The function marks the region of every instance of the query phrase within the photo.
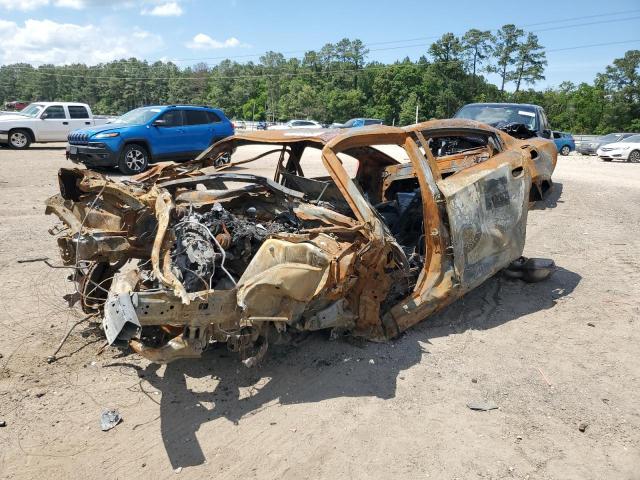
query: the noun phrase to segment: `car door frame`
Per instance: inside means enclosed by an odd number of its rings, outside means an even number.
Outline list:
[[[441,177],[432,173],[438,171],[433,158],[429,159],[422,154],[411,132],[406,132],[398,128],[383,126],[376,130],[363,129],[355,133],[340,136],[328,143],[322,150],[322,159],[325,166],[354,213],[358,221],[367,226],[373,249],[384,254],[397,254],[406,261],[406,256],[374,208],[364,197],[355,183],[346,172],[337,154],[349,149],[363,146],[388,145],[397,145],[404,148],[415,170],[421,192],[425,238],[425,261],[415,287],[406,297],[382,315],[383,337],[391,338],[422,320],[425,316],[446,304],[448,296],[455,291],[451,263],[445,253],[449,235],[444,220],[444,212],[438,202],[441,197],[438,190],[437,179]],[[365,300],[363,305],[368,306],[369,319],[374,316],[371,311],[380,308],[379,293],[386,294],[381,288],[387,284],[388,278],[386,273],[382,276],[378,276],[375,285],[371,285],[367,292],[373,299]],[[363,315],[362,299],[359,315]]]
[[[354,146],[396,144],[404,148],[414,169],[422,193],[425,240],[425,261],[413,291],[384,314],[382,321],[387,337],[392,337],[405,330],[482,283],[521,255],[524,247],[531,177],[527,162],[526,150],[513,148],[509,140],[496,131],[473,127],[453,127],[446,129],[448,134],[475,132],[494,136],[498,151],[488,159],[443,178],[430,148],[420,149],[418,143],[428,146],[428,138],[445,130],[439,127],[431,129],[414,126],[401,136],[394,127],[381,127],[381,130],[352,135],[329,142],[322,151],[323,162],[360,222],[369,225],[373,237],[383,242],[393,243],[384,224],[343,168],[336,154]]]
[[[65,108],[69,124],[69,132],[79,129],[91,127],[92,123],[93,125],[91,112],[87,106],[83,105],[65,105]],[[77,118],[72,117],[70,108],[82,108],[86,111],[87,117]]]
[[[483,162],[459,171],[439,182],[439,188],[444,197],[448,216],[455,273],[463,293],[476,287],[521,256],[525,244],[529,199],[532,182],[531,173],[527,165],[528,160],[524,150],[504,149]]]
[[[152,150],[151,154],[154,160],[168,160],[180,158],[182,153],[185,149],[184,144],[184,129],[185,119],[184,110],[179,108],[169,108],[157,114],[149,124],[149,128],[154,129],[158,129],[149,143]],[[179,112],[182,119],[182,124],[178,126],[171,126],[155,125],[156,121],[161,119],[170,112],[175,112]],[[170,137],[170,133],[174,135],[176,140],[170,144],[171,148],[168,150],[163,148],[167,143],[167,137]],[[161,147],[161,151],[156,148]],[[153,148],[155,143],[156,150]]]
[[[206,110],[194,108],[184,108],[182,110],[185,139],[189,148],[180,155],[184,158],[194,158],[216,141],[215,136],[214,122],[209,121],[209,116]],[[189,112],[200,112],[207,117],[207,123],[191,124],[188,123],[188,118]]]
[[[38,128],[38,142],[57,142],[66,141],[69,131],[69,116],[64,104],[60,103],[61,104],[54,104],[46,105],[40,115],[39,118],[42,123]],[[65,118],[42,118],[42,115],[46,114],[48,110],[53,107],[61,107]]]

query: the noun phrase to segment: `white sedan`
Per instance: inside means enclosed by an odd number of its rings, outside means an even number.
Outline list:
[[[276,125],[267,127],[270,130],[276,130],[299,129],[321,129],[323,128],[321,124],[315,121],[311,120],[292,120],[282,125]]]
[[[632,162],[640,162],[640,134],[633,135],[615,143],[611,143],[600,146],[597,150],[597,154],[603,161],[622,160]]]

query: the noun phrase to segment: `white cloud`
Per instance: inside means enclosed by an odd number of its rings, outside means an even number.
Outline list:
[[[32,10],[48,5],[49,0],[0,0],[0,7],[9,10],[15,10],[28,11]]]
[[[179,16],[183,14],[183,10],[179,3],[172,1],[170,2],[162,3],[150,9],[143,9],[140,13],[144,15],[159,16],[167,17],[170,16]]]
[[[0,21],[0,64],[23,62],[35,64],[44,63],[60,64],[77,63],[95,64],[122,58],[136,57],[142,58],[160,50],[163,44],[162,38],[158,35],[136,28],[125,31],[115,31],[90,24],[84,25],[57,23],[50,20],[36,20],[30,19],[25,21],[23,27],[12,21]]]
[[[161,0],[0,0],[0,7],[9,10],[31,11],[43,7],[51,5],[55,7],[81,10],[90,7],[111,7],[112,9],[129,8],[136,6],[153,5],[148,9],[144,9],[141,13],[146,14],[149,12],[160,12],[158,13],[148,13],[153,15],[168,16],[182,15],[182,9],[178,0],[171,1]]]
[[[241,45],[240,41],[236,37],[231,37],[223,41],[218,41],[203,33],[199,33],[194,36],[192,40],[185,45],[189,48],[194,49],[204,50],[215,49],[230,48],[237,47]]]
[[[70,8],[78,10],[80,10],[86,7],[86,4],[84,0],[55,0],[53,4],[57,7],[63,7]]]

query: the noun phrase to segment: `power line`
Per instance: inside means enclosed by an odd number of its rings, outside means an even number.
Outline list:
[[[595,25],[625,21],[640,19],[640,16],[632,16],[634,17],[629,17],[618,19],[614,19],[598,21],[591,22],[571,25],[561,26],[535,30],[532,32],[543,32],[561,29],[578,27]]]
[[[252,74],[246,75],[216,76],[196,77],[134,77],[101,75],[88,77],[92,80],[117,80],[140,81],[148,80],[181,81],[209,81],[210,79],[223,80],[233,80],[255,78],[293,77],[323,75],[331,74],[360,73],[390,68],[394,68],[403,64],[399,63],[381,65],[379,66],[374,65],[358,69],[329,69],[317,71],[308,71],[269,73]],[[634,43],[640,42],[640,38],[631,40],[582,45],[546,50],[548,52],[552,52],[582,49],[614,45]],[[0,68],[29,70],[29,73],[66,78],[87,78],[86,75],[77,75],[52,72],[43,72],[27,67],[18,67],[6,66]],[[431,64],[457,63],[462,61],[457,59],[448,61],[436,61]],[[411,63],[415,66],[421,67],[422,64]]]
[[[552,20],[548,20],[524,25],[520,26],[524,28],[535,26],[563,23],[562,25],[543,29],[533,30],[533,33],[565,29],[624,21],[634,20],[640,18],[639,16],[611,19],[572,25],[565,25],[564,23],[573,21],[624,15],[640,12],[640,9],[633,9],[624,11],[605,13]],[[196,57],[176,59],[171,59],[167,62],[175,63],[192,62],[197,62],[205,60],[227,60],[253,58],[263,56],[266,52],[254,54],[245,54],[232,56],[200,57]],[[363,44],[364,48],[379,45],[389,45],[405,43],[421,42],[439,39],[441,36],[434,35],[407,39],[372,42]],[[393,47],[370,49],[368,51],[381,51],[428,46],[431,44],[419,43],[408,45],[404,45]],[[311,50],[308,49],[304,50],[293,50],[276,52],[285,55],[305,53]],[[129,62],[133,63],[139,60],[119,59],[118,63]],[[147,68],[154,68],[161,69],[165,66],[155,66],[151,64],[147,64]],[[208,68],[215,65],[207,64]],[[500,27],[494,27],[495,30]]]
[[[580,49],[607,46],[640,42],[640,38],[635,40],[618,41],[610,42],[600,43],[584,45],[571,47],[566,47],[546,50],[547,53],[551,52],[566,51]]]
[[[521,26],[524,28],[535,26],[590,19],[591,18],[599,18],[611,16],[617,16],[632,13],[639,13],[640,9],[630,10],[612,13],[607,13],[546,21],[529,24]],[[369,42],[364,44],[366,47],[376,45],[385,45],[399,43],[412,42],[439,39],[442,35],[418,37],[408,39],[374,42]],[[248,54],[236,56],[222,56],[214,57],[192,58],[173,59],[174,62],[210,60],[220,60],[238,58],[245,58],[262,56],[264,53],[258,54]],[[296,53],[304,53],[310,50],[295,50],[280,52],[284,55]],[[564,25],[547,30],[535,30],[532,32],[549,31],[553,29],[559,29],[570,28],[573,26],[567,26]],[[612,19],[608,21],[602,21],[605,23],[615,21],[624,21],[640,17],[634,17],[630,18]],[[497,29],[500,27],[495,27],[492,29]],[[574,25],[578,27],[583,25]],[[416,46],[423,46],[421,44]]]

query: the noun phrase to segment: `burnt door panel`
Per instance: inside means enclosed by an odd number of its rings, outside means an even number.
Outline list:
[[[522,254],[525,241],[529,191],[531,184],[530,172],[524,167],[523,156],[518,152],[504,152],[478,165],[461,171],[439,182],[439,186],[445,198],[450,227],[455,269],[462,289],[466,291],[475,287],[507,265]]]

